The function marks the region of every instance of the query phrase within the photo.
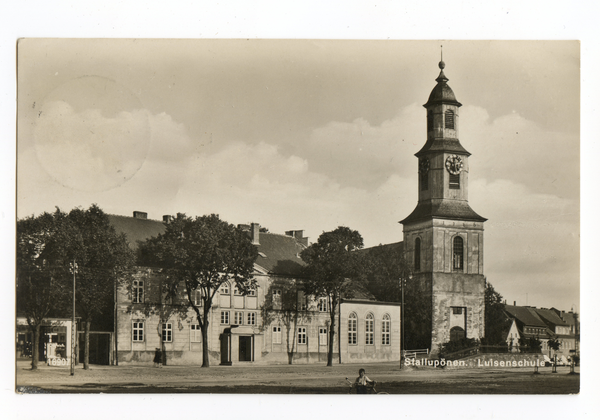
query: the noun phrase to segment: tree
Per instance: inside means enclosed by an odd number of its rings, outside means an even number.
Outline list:
[[[256,288],[256,282],[252,276],[253,266],[259,252],[251,242],[246,232],[222,220],[215,214],[193,218],[180,213],[167,223],[165,232],[140,244],[140,260],[143,265],[161,268],[166,286],[175,291],[182,285],[189,305],[194,311],[201,329],[203,344],[203,360],[202,367],[209,367],[208,336],[209,316],[213,300],[221,285],[228,281],[234,284],[243,295]],[[198,293],[200,294],[201,304],[196,304]]]
[[[388,245],[381,245],[365,250],[362,266],[367,280],[367,287],[369,291],[378,301],[395,302],[401,302],[401,281],[405,284],[404,295],[405,310],[404,312],[405,338],[404,349],[419,349],[429,347],[431,340],[431,295],[417,279],[413,279],[413,274],[409,265],[405,260],[400,246]]]
[[[313,315],[311,311],[303,310],[299,303],[304,297],[303,291],[299,289],[296,281],[287,279],[275,279],[270,285],[268,290],[265,296],[265,300],[261,308],[263,324],[263,329],[277,321],[284,325],[285,330],[286,348],[288,356],[288,363],[293,365],[293,358],[296,351],[296,345],[295,332],[299,323],[305,324],[309,323]]]
[[[73,270],[76,276],[76,312],[83,322],[85,328],[84,361],[84,369],[89,369],[89,334],[91,323],[112,316],[112,301],[115,282],[119,279],[126,279],[134,263],[134,255],[128,246],[124,235],[118,235],[109,222],[107,215],[96,205],[92,205],[88,210],[74,209],[66,215],[58,209],[52,214],[45,213],[37,218],[29,218],[18,222],[18,274],[18,283],[21,290],[17,309],[26,312],[30,325],[38,325],[36,336],[39,335],[39,325],[48,316],[68,313],[72,296]]]
[[[506,343],[504,335],[510,326],[512,321],[510,319],[505,313],[504,308],[503,298],[486,279],[484,302],[485,308],[484,312],[485,322],[485,331],[483,343],[489,345],[505,345]]]
[[[127,282],[132,273],[135,260],[135,255],[129,247],[124,234],[117,234],[114,228],[110,223],[108,217],[95,203],[87,211],[77,208],[72,210],[67,216],[70,226],[70,230],[64,230],[57,238],[62,245],[62,250],[57,256],[63,267],[67,267],[71,262],[76,264],[76,310],[84,326],[84,369],[89,369],[89,336],[92,322],[98,322],[104,318],[111,318],[113,314],[112,307],[113,303],[115,282]],[[67,284],[71,284],[71,274],[64,272],[63,280]]]
[[[149,270],[147,281],[144,283],[148,285],[143,303],[131,303],[126,310],[130,313],[140,310],[145,317],[156,316],[158,320],[156,331],[159,338],[159,346],[161,350],[162,364],[167,366],[167,355],[164,342],[162,326],[173,316],[177,316],[182,320],[187,318],[189,306],[187,296],[182,297],[182,289],[178,283],[172,282],[158,270]]]
[[[560,349],[561,343],[557,338],[551,338],[549,339],[548,339],[547,343],[549,350],[549,357],[552,358],[551,351],[553,349],[556,356],[556,352]]]
[[[363,238],[358,232],[346,227],[339,227],[333,231],[325,232],[320,235],[317,242],[302,251],[300,255],[303,261],[307,264],[305,268],[306,278],[303,283],[303,287],[306,294],[315,298],[323,297],[328,299],[328,308],[330,319],[328,355],[327,366],[332,366],[335,331],[335,314],[342,298],[351,298],[354,294],[356,283],[364,283],[365,279],[361,276],[360,263],[361,255],[355,251],[363,247]]]
[[[33,335],[32,364],[32,370],[38,369],[39,353],[39,345],[41,326],[48,318],[63,309],[64,286],[57,279],[60,275],[61,267],[57,267],[50,258],[51,251],[46,245],[60,228],[66,217],[58,208],[55,213],[44,213],[37,217],[33,216],[17,221],[16,260],[17,312],[25,316]]]

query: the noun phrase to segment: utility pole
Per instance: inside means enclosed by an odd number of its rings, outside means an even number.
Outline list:
[[[76,291],[76,280],[77,266],[75,258],[71,264],[71,271],[73,274],[73,301],[72,312],[71,345],[71,366],[70,375],[74,377],[75,365],[75,353],[76,335],[77,331],[75,321],[75,307],[76,299],[75,295]]]
[[[406,280],[403,275],[400,280],[401,286],[401,335],[400,358],[400,370],[404,362],[405,346],[405,342],[404,331],[405,327],[404,310],[404,289]]]

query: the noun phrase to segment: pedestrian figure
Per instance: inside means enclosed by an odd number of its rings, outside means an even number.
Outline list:
[[[376,382],[369,379],[365,374],[365,369],[361,368],[360,370],[359,368],[359,377],[356,379],[355,384],[357,388],[357,394],[367,394],[368,386],[373,386],[377,383]]]
[[[156,348],[155,350],[154,361],[154,367],[158,367],[157,368],[161,366],[162,358],[162,356],[160,348]]]

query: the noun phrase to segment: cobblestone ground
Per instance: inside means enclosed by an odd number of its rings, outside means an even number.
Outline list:
[[[18,361],[16,365],[16,392],[21,393],[253,393],[276,394],[347,394],[350,390],[344,378],[354,380],[360,367],[365,368],[368,376],[378,382],[377,390],[393,394],[577,394],[580,386],[579,367],[576,375],[569,375],[569,367],[559,367],[557,373],[552,373],[550,368],[539,368],[540,374],[534,375],[533,368],[506,368],[502,369],[480,368],[447,369],[421,368],[401,368],[396,364],[347,364],[328,367],[321,365],[240,366],[214,366],[206,369],[196,366],[167,366],[160,368],[149,366],[92,366],[86,372],[80,364],[72,377],[68,368],[47,367],[43,365],[36,371],[31,371],[29,361]]]

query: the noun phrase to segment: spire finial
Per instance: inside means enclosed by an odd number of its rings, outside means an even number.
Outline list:
[[[440,46],[441,50],[440,52],[441,56],[441,59],[439,63],[439,67],[442,71],[445,67],[445,64],[443,60],[443,45]]]

